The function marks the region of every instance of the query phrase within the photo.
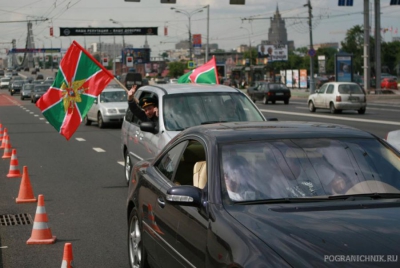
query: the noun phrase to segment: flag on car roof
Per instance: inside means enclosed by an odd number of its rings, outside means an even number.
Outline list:
[[[214,55],[213,58],[209,61],[201,66],[183,75],[178,79],[178,83],[198,83],[215,84],[219,84],[217,68],[216,67],[216,61]]]
[[[82,47],[74,40],[60,63],[59,69],[56,77],[52,85],[44,95],[37,101],[36,106],[42,111],[43,115],[56,130],[68,140],[69,140],[77,129],[89,110],[97,96],[101,93],[110,81],[115,77],[107,70]]]

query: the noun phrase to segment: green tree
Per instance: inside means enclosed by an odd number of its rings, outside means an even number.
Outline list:
[[[252,48],[249,50],[244,52],[243,54],[243,58],[246,59],[246,58],[250,59],[250,63],[251,65],[255,65],[256,63],[257,56],[257,52],[256,48]]]
[[[168,58],[169,56],[167,52],[163,52],[161,55],[161,56],[164,60]]]
[[[186,69],[186,63],[182,62],[171,62],[168,64],[169,70],[169,76],[172,77],[178,77],[184,74],[184,70]]]
[[[344,52],[353,54],[353,72],[356,73],[358,72],[363,73],[363,61],[364,31],[363,27],[359,25],[357,25],[348,30],[344,41],[342,43],[341,41],[342,51]]]

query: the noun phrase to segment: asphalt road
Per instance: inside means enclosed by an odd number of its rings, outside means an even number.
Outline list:
[[[7,90],[0,90],[0,121],[8,130],[12,147],[16,149],[20,168],[27,165],[31,182],[35,196],[42,193],[45,198],[45,206],[52,234],[57,237],[56,243],[49,245],[26,245],[26,241],[31,237],[32,224],[22,224],[11,226],[0,226],[0,267],[9,268],[32,267],[54,267],[61,266],[64,244],[69,241],[72,245],[75,265],[79,267],[128,267],[127,242],[127,228],[125,210],[127,188],[125,184],[122,165],[123,157],[120,151],[120,130],[118,126],[99,130],[96,125],[90,126],[81,125],[69,142],[64,137],[58,134],[51,125],[47,124],[37,107],[28,100],[21,101],[18,95],[10,96]],[[289,105],[279,103],[272,105],[257,104],[267,117],[275,117],[281,120],[307,121],[336,123],[348,125],[363,129],[384,138],[388,131],[400,129],[400,108],[398,104],[368,104],[367,112],[363,116],[351,111],[333,115],[327,111],[319,110],[315,113],[310,113],[307,108],[305,99],[292,99]],[[10,215],[25,214],[35,219],[36,203],[16,204],[15,200],[18,195],[21,179],[10,179],[6,177],[10,163],[9,159],[0,159],[0,218],[9,213]]]
[[[58,134],[51,125],[47,124],[37,107],[28,101],[20,101],[18,96],[9,96],[7,90],[0,90],[0,121],[8,130],[12,148],[16,149],[20,168],[27,165],[31,182],[35,196],[43,194],[50,227],[53,235],[57,237],[56,243],[49,245],[26,245],[26,241],[31,237],[32,225],[0,226],[0,267],[8,268],[33,267],[54,267],[61,266],[64,245],[67,241],[72,243],[75,264],[80,267],[128,267],[125,205],[127,189],[123,174],[124,170],[122,165],[118,163],[124,161],[120,152],[120,129],[117,127],[101,130],[95,126],[81,126],[70,141],[66,141],[64,137]],[[11,215],[24,214],[30,215],[34,220],[36,208],[36,203],[16,204],[15,200],[18,195],[21,179],[10,179],[6,177],[10,166],[10,159],[0,159],[0,215],[11,214]]]

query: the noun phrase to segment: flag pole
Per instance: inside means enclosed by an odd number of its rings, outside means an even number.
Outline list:
[[[115,77],[114,76],[114,81],[118,83],[117,84],[121,86],[126,92],[130,92],[129,91],[125,86],[126,85],[124,85]]]

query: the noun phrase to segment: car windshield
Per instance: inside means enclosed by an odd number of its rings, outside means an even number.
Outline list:
[[[281,140],[238,143],[221,146],[221,171],[223,184],[230,198],[235,201],[280,199],[285,198],[305,198],[338,195],[348,195],[372,193],[400,193],[400,155],[377,140],[373,139],[285,139]]]
[[[34,88],[36,92],[45,92],[50,88],[47,86],[35,86],[35,88]]]
[[[1,82],[9,82],[10,80],[10,78],[3,78],[2,77]]]
[[[364,94],[360,86],[356,84],[340,84],[338,88],[339,93],[342,94]]]
[[[127,95],[126,91],[122,90],[120,91],[111,91],[105,92],[103,91],[100,96],[100,103],[111,102],[126,102],[127,100]]]
[[[30,84],[24,84],[23,89],[26,90],[32,90],[34,87],[34,85]]]
[[[277,89],[288,89],[285,85],[281,84],[277,84],[271,83],[269,85],[269,89],[274,89],[272,90]]]
[[[239,93],[221,93],[209,92],[211,93],[175,94],[165,96],[163,102],[163,116],[166,129],[172,131],[179,131],[194,126],[211,123],[237,121],[264,121],[264,119],[247,97]]]

